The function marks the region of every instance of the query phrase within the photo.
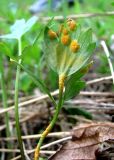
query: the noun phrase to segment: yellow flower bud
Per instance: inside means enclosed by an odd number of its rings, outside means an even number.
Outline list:
[[[71,51],[75,53],[76,52],[77,52],[80,47],[80,46],[76,40],[72,40],[71,45],[70,43],[70,47]]]
[[[48,34],[50,38],[51,39],[55,39],[57,36],[56,32],[52,31],[54,30],[50,30],[49,29]]]
[[[70,41],[70,39],[69,35],[62,35],[61,39],[61,43],[65,45],[68,45]]]
[[[68,34],[68,31],[65,27],[62,32],[65,36],[66,35]]]
[[[69,19],[67,23],[71,31],[74,31],[76,27],[76,24],[74,20],[70,19],[70,21]]]

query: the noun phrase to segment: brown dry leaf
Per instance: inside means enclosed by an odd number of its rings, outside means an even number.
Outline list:
[[[72,133],[72,140],[69,141],[65,144],[62,147],[58,152],[51,157],[50,156],[49,160],[96,160],[95,152],[99,149],[100,144],[108,140],[114,139],[114,124],[105,122],[103,123],[94,123],[83,125],[81,125],[74,129]]]

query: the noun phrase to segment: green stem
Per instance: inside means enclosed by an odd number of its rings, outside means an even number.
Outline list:
[[[22,160],[25,160],[24,151],[23,144],[21,136],[21,132],[19,118],[18,102],[18,97],[19,83],[20,70],[20,66],[18,64],[16,74],[15,89],[15,114],[16,128],[18,139],[20,149],[21,155]],[[22,52],[21,43],[21,39],[19,39],[18,42],[18,46],[19,56],[21,56],[21,50]],[[19,64],[21,64],[21,59],[18,60]]]
[[[3,61],[2,57],[1,56],[0,61],[0,78],[2,93],[3,105],[5,109],[8,108],[7,100],[7,96],[5,84],[4,71],[2,60]],[[9,137],[11,136],[10,129],[9,125],[10,127],[10,122],[9,115],[6,111],[5,115],[5,119],[6,129],[6,136]],[[7,145],[8,148],[11,148],[11,146],[9,142]]]
[[[43,133],[42,134],[40,138],[36,148],[35,151],[34,160],[38,160],[39,159],[40,149],[41,146],[45,138],[52,129],[54,126],[57,120],[60,110],[62,106],[63,94],[63,88],[59,88],[59,101],[57,106],[55,106],[56,108],[56,110],[51,122],[50,123]]]

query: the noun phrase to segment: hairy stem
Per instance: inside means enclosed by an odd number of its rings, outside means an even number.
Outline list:
[[[16,74],[15,89],[15,114],[16,128],[18,139],[20,149],[21,155],[22,160],[25,160],[24,151],[23,144],[21,136],[21,132],[19,120],[19,116],[18,103],[18,97],[19,83],[20,71],[20,67],[18,64]],[[21,46],[21,39],[19,39],[18,42],[18,46],[19,56],[21,56],[22,49]],[[21,59],[18,60],[19,64],[21,64]]]
[[[35,150],[34,159],[35,160],[39,160],[40,150],[40,148],[45,138],[52,129],[54,126],[57,120],[60,110],[62,106],[63,96],[63,92],[64,84],[65,76],[61,75],[60,77],[59,75],[59,101],[57,106],[55,106],[56,108],[56,110],[51,122],[50,123],[42,134]]]

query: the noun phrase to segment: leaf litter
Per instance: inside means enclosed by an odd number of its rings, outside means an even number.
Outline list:
[[[103,143],[109,140],[109,141],[114,139],[114,125],[113,123],[103,122],[98,122],[100,123],[83,124],[73,129],[73,130],[71,133],[72,136],[72,140],[70,140],[66,143],[53,155],[48,159],[51,160],[97,160],[96,156],[99,150],[102,152],[104,150],[102,146]],[[109,160],[105,158],[104,160]],[[110,148],[109,146],[108,148]]]

